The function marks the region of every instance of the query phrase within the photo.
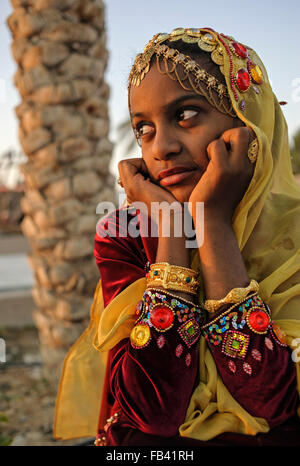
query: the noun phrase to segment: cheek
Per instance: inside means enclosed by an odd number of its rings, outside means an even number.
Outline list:
[[[148,171],[149,175],[151,181],[155,181],[154,175],[154,171],[153,160],[152,161],[151,157],[146,157],[148,156],[144,154],[142,150],[142,158],[144,161]]]
[[[209,162],[206,149],[210,141],[207,137],[201,137],[203,138],[198,138],[195,143],[191,145],[190,143],[189,148],[189,153],[195,165],[197,165],[201,171],[205,171]]]

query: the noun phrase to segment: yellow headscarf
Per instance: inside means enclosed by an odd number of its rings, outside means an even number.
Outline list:
[[[234,230],[249,276],[259,282],[261,298],[270,306],[273,320],[286,332],[289,346],[294,350],[293,339],[300,337],[300,189],[292,173],[289,148],[287,125],[280,106],[271,88],[265,67],[255,52],[249,48],[252,61],[261,67],[264,82],[258,86],[259,94],[251,89],[239,96],[238,101],[230,77],[230,60],[228,49],[233,39],[208,31],[213,35],[224,58],[223,71],[232,103],[238,117],[255,132],[259,142],[259,151],[254,174],[246,193],[236,209],[233,221]],[[128,337],[135,321],[135,307],[146,289],[146,278],[141,278],[122,291],[105,309],[103,305],[101,279],[97,287],[91,311],[90,326],[70,350],[65,360],[56,404],[54,434],[56,438],[92,437],[96,435],[106,365],[107,351],[112,348],[122,339]],[[265,419],[253,417],[235,401],[223,383],[217,371],[213,358],[205,340],[200,338],[200,381],[191,398],[184,423],[179,428],[180,435],[201,440],[208,440],[223,432],[233,432],[254,435],[260,432],[268,432],[269,426]],[[232,72],[234,76],[240,68],[245,68],[245,60],[232,53]],[[192,250],[191,265],[196,271],[199,267],[199,250]],[[297,362],[298,387],[300,387],[300,370]],[[241,110],[241,98],[245,103],[245,109]]]

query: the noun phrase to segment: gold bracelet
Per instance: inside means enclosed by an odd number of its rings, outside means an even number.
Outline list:
[[[206,300],[204,304],[204,309],[208,311],[209,313],[213,313],[217,311],[222,305],[227,304],[233,304],[238,302],[242,300],[247,297],[248,293],[253,292],[258,292],[259,286],[256,281],[252,279],[247,287],[243,288],[235,288],[230,291],[226,296],[226,297],[220,300]]]
[[[169,289],[173,290],[180,291],[192,294],[197,294],[197,290],[199,285],[199,281],[197,279],[198,273],[192,269],[175,265],[171,265],[166,262],[162,262],[151,264],[149,272],[146,274],[147,282],[147,288],[156,287],[156,286],[161,287],[165,289]]]

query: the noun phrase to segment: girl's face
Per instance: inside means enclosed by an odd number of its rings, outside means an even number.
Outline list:
[[[206,170],[209,161],[206,149],[212,141],[219,138],[224,131],[243,124],[240,120],[220,112],[209,104],[205,98],[191,91],[184,90],[179,83],[160,73],[154,63],[139,87],[132,86],[130,90],[130,104],[132,125],[141,144],[142,154],[151,180],[169,191],[180,203],[187,202],[194,188]],[[173,174],[163,172],[174,168]]]

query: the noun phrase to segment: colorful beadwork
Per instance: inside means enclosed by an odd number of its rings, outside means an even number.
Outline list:
[[[286,335],[284,331],[276,324],[272,321],[271,329],[271,333],[274,339],[279,345],[283,346],[287,346]]]
[[[252,368],[250,364],[245,362],[243,364],[243,370],[249,375],[253,374],[252,373]]]
[[[173,326],[174,318],[174,312],[171,306],[169,306],[165,304],[154,304],[150,312],[150,321],[153,326],[157,331],[164,332],[168,330]]]
[[[262,356],[259,350],[255,349],[252,349],[251,354],[254,359],[260,362],[262,360]]]
[[[179,323],[182,323],[191,318],[194,317],[199,325],[202,325],[204,318],[203,312],[200,308],[194,307],[190,307],[185,304],[174,298],[171,301],[171,305],[173,308],[177,308],[176,313],[177,318]]]
[[[195,318],[193,317],[179,327],[178,331],[180,335],[187,345],[189,347],[191,347],[198,339],[200,335],[200,328]]]
[[[235,306],[233,310],[224,316],[220,316],[219,320],[214,322],[207,328],[203,332],[206,339],[215,346],[220,344],[222,340],[222,334],[230,328],[230,323],[235,330],[242,330],[246,323],[246,316],[252,304],[256,304],[255,295],[254,297],[249,298],[244,302],[239,305]]]
[[[264,339],[266,347],[270,350],[273,350],[274,347],[272,341],[269,339],[271,338],[265,337],[265,341]]]
[[[135,348],[139,349],[144,347],[148,345],[150,342],[151,338],[150,329],[148,325],[143,323],[142,323],[135,325],[135,327],[131,330],[130,337],[131,345]]]
[[[131,332],[130,339],[132,346],[139,349],[148,345],[151,338],[151,327],[159,332],[165,332],[173,327],[176,318],[182,325],[178,330],[181,336],[189,347],[200,337],[200,325],[202,325],[205,317],[205,312],[200,308],[193,306],[193,303],[186,300],[181,301],[175,298],[172,294],[149,289],[144,292],[142,300],[142,309],[134,327]],[[163,348],[167,340],[162,335],[155,340],[159,348]],[[136,306],[139,311],[141,307],[140,301]],[[179,353],[179,348],[176,353]]]
[[[143,296],[143,311],[140,318],[146,321],[150,319],[150,311],[153,306],[158,302],[161,304],[168,304],[169,302],[176,316],[179,323],[184,322],[193,316],[197,321],[200,326],[203,324],[205,317],[205,312],[201,308],[185,304],[183,299],[182,302],[175,298],[171,298],[167,293],[154,291],[150,290],[146,290]],[[150,327],[152,324],[150,321]]]
[[[248,312],[246,317],[247,323],[250,329],[254,332],[258,334],[263,334],[267,333],[270,322],[270,318],[268,314],[258,307],[253,307]]]
[[[185,362],[187,367],[189,367],[191,363],[191,355],[192,354],[188,353],[185,358]]]
[[[164,344],[165,346],[166,341],[163,335],[160,335],[157,340],[157,345],[160,349],[163,348]]]
[[[183,347],[182,344],[178,344],[180,345],[177,345],[175,352],[176,356],[179,358],[181,355],[183,351]]]
[[[237,357],[244,359],[246,355],[249,344],[250,337],[247,335],[240,332],[234,331],[229,330],[226,334],[223,339],[222,348],[222,352],[228,356],[235,358]]]
[[[222,314],[220,317],[213,320],[211,324],[204,324],[203,333],[208,342],[214,345],[219,345],[222,340],[222,334],[228,330],[231,325],[234,330],[242,330],[246,323],[253,332],[265,334],[268,330],[269,324],[270,326],[269,308],[258,295],[254,295],[242,303],[231,308],[232,310],[227,313]],[[252,311],[256,311],[256,313],[252,315]],[[266,329],[265,328],[266,321],[268,325]]]
[[[241,329],[245,326],[246,322],[246,321],[243,317],[239,324],[237,321],[238,317],[236,312],[236,316],[235,314],[232,318],[232,322],[231,320],[232,325],[235,330]]]
[[[229,370],[233,373],[237,372],[236,371],[236,364],[233,362],[235,361],[229,360],[228,364]]]

